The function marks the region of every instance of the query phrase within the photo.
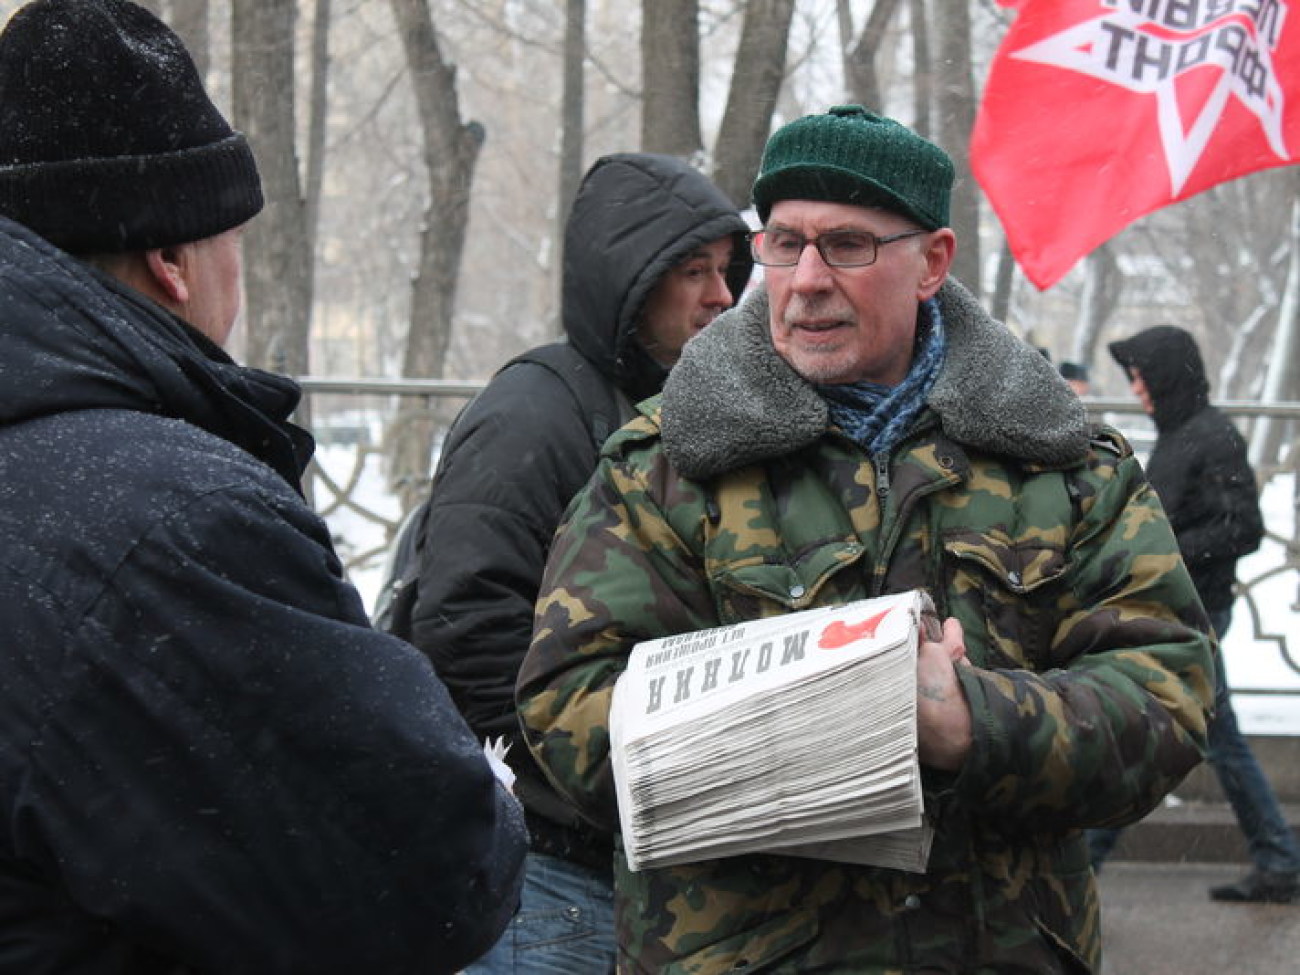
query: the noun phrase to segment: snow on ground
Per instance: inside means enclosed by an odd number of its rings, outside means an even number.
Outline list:
[[[1236,603],[1233,624],[1223,645],[1229,684],[1234,690],[1234,705],[1241,725],[1247,733],[1300,736],[1300,674],[1288,664],[1276,640],[1256,639],[1247,598]],[[1300,665],[1300,573],[1285,570],[1250,587],[1265,633],[1285,634],[1291,639],[1291,651]],[[384,546],[384,526],[345,507],[327,517],[341,557],[347,562]],[[1269,484],[1261,501],[1270,534],[1282,539],[1294,538],[1295,502],[1291,477],[1278,477]],[[386,489],[378,457],[372,455],[361,471],[354,496],[361,505],[392,520],[398,516],[398,502]],[[1239,578],[1246,584],[1263,577],[1284,563],[1284,544],[1271,538],[1266,540],[1260,551],[1240,561]],[[316,459],[335,480],[345,485],[353,475],[356,453],[352,447],[322,447]],[[375,557],[349,571],[369,610],[384,577],[381,558]],[[318,486],[317,505],[322,508],[330,495]],[[1290,691],[1283,694],[1250,694],[1250,690]]]

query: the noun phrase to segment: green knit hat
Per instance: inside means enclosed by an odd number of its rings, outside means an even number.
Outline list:
[[[873,114],[857,104],[832,107],[826,114],[805,116],[783,126],[769,138],[751,195],[761,221],[766,222],[773,203],[782,199],[806,199],[879,207],[908,216],[929,231],[948,226],[950,193],[954,178],[953,162],[944,151],[896,121]]]

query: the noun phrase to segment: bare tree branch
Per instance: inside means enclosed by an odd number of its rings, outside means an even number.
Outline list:
[[[844,70],[850,100],[876,111],[883,111],[884,101],[875,64],[876,56],[887,35],[889,24],[897,7],[897,0],[875,0],[860,36],[854,42],[852,31],[852,21],[848,0],[836,0],[840,17]]]

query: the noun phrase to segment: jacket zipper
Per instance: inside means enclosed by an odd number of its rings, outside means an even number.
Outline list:
[[[889,536],[882,538],[882,544],[878,547],[869,585],[869,595],[874,596],[882,595],[887,566],[912,508],[919,499],[946,488],[961,480],[950,472],[948,477],[935,480],[905,498],[905,506],[898,510],[893,524],[889,526]],[[880,515],[882,530],[886,523],[886,508],[892,489],[889,471],[889,457],[872,456],[872,463],[876,473],[876,496],[880,509]]]
[[[871,459],[875,472],[875,496],[879,509],[882,528],[885,522],[885,515],[891,487],[889,469],[889,456],[873,455]],[[885,543],[879,547],[873,567],[869,584],[869,595],[874,597],[882,594],[885,574],[884,570],[888,563],[888,554],[894,547],[894,539],[881,539]]]

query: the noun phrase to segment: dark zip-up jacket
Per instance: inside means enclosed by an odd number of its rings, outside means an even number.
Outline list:
[[[490,947],[516,908],[525,836],[518,804],[501,788],[427,661],[408,645],[370,629],[356,591],[345,581],[327,529],[298,493],[311,438],[286,421],[300,394],[289,380],[238,366],[202,335],[133,290],[75,260],[14,223],[0,221],[0,654],[0,972],[118,975],[165,973],[421,973],[453,971]]]
[[[531,639],[534,603],[552,535],[567,504],[596,468],[597,450],[583,406],[560,378],[541,365],[525,361],[502,370],[458,419],[441,462],[426,523],[412,641],[429,655],[472,728],[481,735],[519,737],[514,701],[515,674]],[[659,391],[667,374],[636,342],[636,330],[646,299],[665,273],[698,247],[731,234],[736,239],[728,285],[738,298],[751,270],[743,220],[728,199],[704,176],[677,158],[650,154],[617,154],[601,158],[585,176],[567,223],[564,258],[563,324],[568,342],[626,405]],[[592,831],[552,789],[524,746],[517,744],[507,756],[518,777],[516,789],[528,811],[533,849],[610,871],[610,841],[605,830]]]
[[[1230,420],[1209,402],[1209,384],[1195,339],[1184,330],[1170,326],[1153,327],[1108,347],[1122,368],[1137,367],[1152,399],[1157,439],[1146,465],[1147,476],[1163,504],[1178,541],[1179,548],[1206,609],[1212,613],[1230,609],[1235,598],[1233,590],[1237,559],[1258,549],[1264,531],[1255,478],[1249,465],[1245,440]]]

